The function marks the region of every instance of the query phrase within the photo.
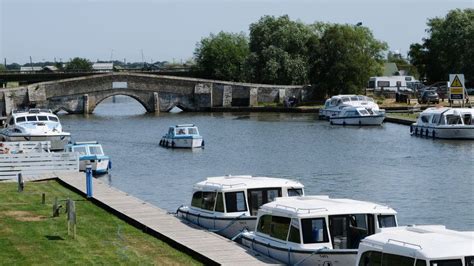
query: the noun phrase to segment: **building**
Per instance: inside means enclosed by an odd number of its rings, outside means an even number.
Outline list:
[[[92,65],[93,71],[100,72],[113,72],[113,63],[95,63]]]

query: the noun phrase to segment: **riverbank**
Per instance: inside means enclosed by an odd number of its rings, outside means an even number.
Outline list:
[[[11,265],[15,264],[24,265],[44,264],[45,262],[62,265],[71,264],[130,264],[134,265],[149,264],[197,265],[201,264],[184,253],[174,249],[167,244],[143,232],[95,205],[81,196],[65,188],[52,179],[48,181],[27,183],[24,192],[18,193],[16,183],[0,183],[0,194],[2,198],[0,205],[0,256],[1,264]],[[52,218],[52,202],[56,196],[60,201],[70,198],[76,201],[77,225],[77,236],[75,240],[67,232],[67,220],[62,207],[60,217]],[[46,193],[46,204],[41,203],[41,193]]]

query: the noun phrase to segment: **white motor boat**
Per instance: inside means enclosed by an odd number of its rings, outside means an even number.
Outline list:
[[[191,206],[181,206],[177,211],[177,216],[229,238],[233,238],[245,229],[251,229],[255,228],[257,211],[260,206],[264,204],[272,201],[277,197],[299,196],[303,195],[304,186],[299,182],[286,179],[266,177],[238,176],[223,176],[219,177],[210,177],[194,186]]]
[[[81,142],[76,142],[67,145],[67,152],[75,152],[79,153],[79,171],[86,171],[87,165],[91,165],[91,169],[94,174],[106,174],[111,168],[111,162],[110,157],[104,154],[103,150],[102,145],[95,141],[85,141]]]
[[[346,107],[364,107],[367,109],[375,112],[376,111],[381,113],[385,111],[379,108],[378,104],[374,102],[373,98],[361,95],[337,95],[330,98],[326,100],[324,107],[319,110],[319,118],[329,120],[331,117],[338,116],[341,111]]]
[[[349,107],[344,107],[338,115],[330,117],[330,123],[336,125],[356,125],[360,126],[367,125],[380,125],[383,123],[385,116],[385,112],[373,111],[372,109],[368,109],[364,107],[360,107],[348,106]]]
[[[422,226],[412,226],[383,229],[381,233],[375,234],[364,239],[359,246],[357,265],[366,266],[364,265],[377,266],[387,265],[408,266],[474,266],[474,232],[465,232],[450,230],[441,225],[424,225]]]
[[[417,136],[422,136],[434,138],[449,139],[474,139],[474,109],[468,108],[450,108],[448,107],[438,108],[429,108],[422,112],[415,123],[410,126],[410,134]]]
[[[381,231],[382,228],[397,226],[396,211],[389,207],[369,202],[358,201],[349,199],[333,199],[326,196],[306,196],[299,197],[278,198],[274,201],[264,205],[259,209],[257,225],[254,232],[245,232],[241,233],[242,244],[252,249],[289,265],[325,265],[340,266],[355,265],[359,243],[365,237]]]
[[[168,133],[162,137],[159,144],[164,147],[171,148],[197,148],[204,147],[204,142],[203,138],[199,133],[198,128],[193,124],[184,124],[180,125],[173,126],[169,128]]]
[[[70,133],[62,131],[62,126],[57,116],[52,113],[50,109],[31,109],[27,111],[13,111],[6,121],[5,128],[0,131],[0,141],[51,141],[51,151],[57,151],[64,150],[65,146],[70,140]]]

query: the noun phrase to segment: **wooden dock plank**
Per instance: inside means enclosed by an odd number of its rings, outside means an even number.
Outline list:
[[[217,264],[226,265],[250,265],[277,264],[277,262],[265,256],[259,255],[232,241],[188,222],[184,222],[166,211],[110,186],[97,179],[93,179],[93,198],[100,203],[105,205],[124,216],[140,224],[148,230],[152,230],[162,236],[167,240],[186,247],[193,252]],[[86,190],[85,174],[57,173],[57,176],[61,181],[85,194]]]

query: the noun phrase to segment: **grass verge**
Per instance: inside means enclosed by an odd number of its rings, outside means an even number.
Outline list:
[[[97,264],[108,265],[112,264],[139,265],[196,265],[200,264],[191,257],[171,247],[167,244],[141,231],[88,201],[83,197],[65,188],[55,181],[51,180],[42,182],[26,183],[24,192],[18,193],[16,183],[0,183],[0,265],[35,265],[58,264],[62,265],[75,264]],[[52,206],[55,196],[60,200],[70,198],[76,201],[77,225],[77,232],[76,239],[68,235],[66,215],[63,208],[59,217],[52,218]],[[46,193],[46,205],[41,203],[41,193]]]

